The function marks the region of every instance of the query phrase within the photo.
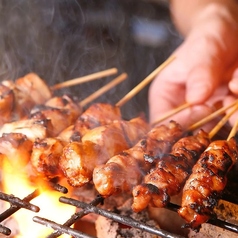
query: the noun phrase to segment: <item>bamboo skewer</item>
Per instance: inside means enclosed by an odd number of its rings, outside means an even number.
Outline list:
[[[236,135],[236,134],[238,127],[238,119],[235,124],[232,128],[231,132],[230,133],[228,136],[227,140],[229,140]]]
[[[208,116],[197,122],[192,125],[187,129],[190,131],[192,131],[202,126],[216,117],[220,115],[230,108],[236,105],[237,103],[238,105],[238,99],[234,101],[234,102],[229,105],[225,107],[223,107],[214,112]]]
[[[123,73],[116,78],[104,86],[102,87],[98,90],[84,99],[78,104],[82,107],[83,107],[87,104],[103,94],[104,93],[112,88],[126,79],[128,75],[125,73]]]
[[[151,73],[142,81],[121,99],[121,100],[116,103],[116,106],[120,107],[122,106],[133,97],[140,91],[155,78],[157,74],[163,70],[169,63],[175,59],[175,57],[176,56],[172,55],[163,63]]]
[[[98,72],[88,75],[73,79],[57,84],[51,87],[51,90],[55,90],[60,89],[65,87],[69,87],[75,85],[87,82],[109,76],[116,74],[119,71],[115,68],[111,68],[103,71]]]
[[[156,123],[157,124],[170,117],[185,109],[189,107],[190,105],[189,103],[185,103],[180,106],[174,109],[173,109],[167,113],[163,115],[160,119],[156,120],[156,122],[153,122],[152,125],[153,127]]]
[[[229,120],[230,116],[238,110],[238,104],[236,104],[236,106],[228,113],[223,117],[213,129],[213,130],[210,131],[209,136],[211,138],[220,130],[225,123]]]

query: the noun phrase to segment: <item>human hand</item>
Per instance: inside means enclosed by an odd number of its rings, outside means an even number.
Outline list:
[[[231,103],[238,95],[238,69],[238,52],[238,46],[237,42],[238,36],[238,21],[230,11],[219,6],[204,9],[197,18],[191,29],[181,46],[173,53],[176,57],[156,78],[151,85],[149,92],[150,122],[155,122],[165,113],[177,107],[187,101],[192,106],[171,117],[185,127],[190,125],[211,113],[214,108],[214,104],[220,101],[225,104]],[[237,115],[230,118],[233,123]]]

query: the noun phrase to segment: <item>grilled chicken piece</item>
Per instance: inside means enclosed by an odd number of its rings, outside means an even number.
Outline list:
[[[41,139],[50,136],[53,129],[50,121],[45,119],[41,120],[35,119],[25,119],[23,120],[16,121],[9,123],[5,123],[0,130],[0,136],[1,136],[5,133],[20,133],[24,135],[29,139],[32,141],[34,141],[37,139]]]
[[[62,141],[67,142],[69,142],[67,143],[71,142],[71,138],[74,132],[74,125],[75,124],[71,125],[66,128],[61,132],[60,131],[59,135],[56,137]]]
[[[56,138],[44,138],[46,139],[36,140],[33,145],[31,157],[31,163],[36,175],[41,177],[45,177],[49,179],[59,176],[63,175],[62,174],[61,170],[59,168],[59,160],[63,150],[63,147],[66,145],[62,141]]]
[[[89,182],[92,178],[93,169],[96,165],[103,164],[112,156],[120,152],[124,149],[128,148],[135,144],[141,137],[145,135],[148,130],[148,125],[143,119],[139,118],[135,118],[129,121],[115,120],[110,124],[103,126],[98,127],[91,130],[82,137],[82,142],[71,142],[64,148],[62,156],[60,160],[60,166],[70,185],[75,186],[81,186]]]
[[[78,117],[82,112],[82,108],[80,106],[74,99],[67,95],[62,95],[64,96],[57,97],[53,97],[46,101],[44,104],[46,107],[57,108],[63,110],[70,110],[73,115],[74,113],[75,117]]]
[[[221,194],[225,187],[227,182],[227,174],[232,167],[236,162],[238,158],[238,146],[237,141],[232,137],[229,141],[221,140],[212,142],[200,157],[199,159],[193,168],[192,173],[186,182],[183,191],[181,208],[179,209],[178,213],[181,217],[185,219],[187,223],[186,226],[193,228],[199,228],[202,223],[204,223],[211,218],[213,214],[213,210],[219,199]]]
[[[174,144],[170,153],[163,156],[158,162],[156,166],[149,174],[145,176],[143,183],[133,188],[133,196],[134,200],[132,205],[132,209],[136,212],[138,212],[146,208],[150,204],[157,207],[162,207],[166,206],[169,201],[171,196],[178,194],[181,190],[186,180],[190,173],[193,166],[196,162],[203,151],[206,149],[210,142],[209,135],[201,129],[196,135],[182,138]]]
[[[0,91],[1,99],[0,104],[1,102],[1,112],[3,111],[5,112],[4,123],[19,120],[29,115],[30,111],[34,106],[38,104],[42,104],[52,97],[51,91],[44,81],[37,75],[33,73],[30,73],[21,78],[18,79],[14,82],[10,80],[5,80],[1,82]]]
[[[2,85],[4,84],[0,84],[0,120],[0,126],[1,126],[5,123],[11,121],[13,108],[14,108],[14,96],[13,89],[12,91],[9,87]]]
[[[14,163],[20,164],[23,166],[27,165],[27,164],[30,160],[31,153],[33,144],[34,143],[30,140],[24,135],[20,133],[5,133],[7,134],[3,134],[0,138],[0,157],[1,159],[5,159],[7,158],[14,166]]]
[[[97,166],[94,170],[93,177],[93,181],[97,190],[101,195],[105,196],[109,196],[119,191],[131,191],[132,187],[140,183],[143,177],[153,166],[156,160],[158,160],[165,153],[169,152],[174,142],[183,136],[183,131],[180,125],[173,121],[171,121],[168,126],[162,125],[156,127],[149,131],[147,135],[142,138],[136,145],[129,149],[125,150],[119,154],[109,159],[108,163]]]
[[[91,105],[88,109],[83,112],[76,121],[75,124],[72,136],[71,135],[70,141],[80,141],[83,135],[86,134],[89,130],[94,128],[100,126],[106,125],[110,123],[114,120],[121,120],[121,115],[119,107],[114,106],[110,104],[102,103],[96,103]]]
[[[52,94],[50,89],[47,85],[37,74],[33,73],[30,73],[20,78],[15,81],[15,86],[21,93],[23,97],[29,97],[34,103],[34,105],[41,104],[43,104],[52,97]],[[23,106],[20,102],[19,105],[21,105]]]
[[[49,100],[43,105],[39,105],[32,109],[31,114],[31,118],[38,119],[47,119],[51,121],[53,128],[51,132],[51,136],[54,137],[56,136],[62,131],[69,126],[75,123],[76,120],[81,113],[81,109],[77,103],[73,101],[70,97],[69,97],[65,95],[61,97],[56,97],[52,98]]]
[[[14,110],[13,120],[18,120],[26,116],[28,117],[32,108],[36,105],[44,104],[47,100],[49,100],[52,96],[51,92],[49,88],[46,84],[39,76],[34,73],[30,73],[16,80],[14,84],[12,84],[12,88],[14,92],[15,99]]]

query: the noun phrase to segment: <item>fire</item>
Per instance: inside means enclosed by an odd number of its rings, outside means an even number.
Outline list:
[[[51,220],[57,223],[62,224],[75,212],[75,207],[64,204],[59,202],[59,198],[62,194],[49,188],[46,184],[42,179],[36,183],[32,184],[29,179],[29,175],[27,173],[27,166],[20,165],[19,161],[15,162],[9,160],[5,157],[2,161],[2,168],[3,186],[5,194],[12,194],[17,197],[22,199],[38,189],[40,192],[39,196],[31,200],[30,203],[40,208],[40,211],[36,213],[32,211],[22,208],[12,215],[13,218],[17,223],[17,234],[13,237],[18,238],[40,238],[47,237],[47,235],[51,234],[54,230],[43,225],[37,223],[33,221],[33,217],[37,216]],[[60,237],[71,237],[65,234]],[[11,230],[16,229],[16,227],[13,228],[9,227]]]

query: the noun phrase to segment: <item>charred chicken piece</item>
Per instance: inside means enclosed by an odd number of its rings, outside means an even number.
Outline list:
[[[153,166],[156,161],[165,153],[169,152],[174,142],[183,136],[183,131],[180,125],[173,121],[171,121],[168,126],[164,125],[160,125],[155,127],[151,130],[134,146],[129,149],[125,150],[119,154],[114,156],[105,164],[100,165],[95,167],[93,174],[93,181],[98,192],[103,196],[109,196],[119,191],[131,191],[132,187],[140,183],[143,177]]]
[[[49,100],[43,105],[39,105],[32,109],[31,114],[31,118],[38,119],[45,119],[50,120],[53,127],[53,129],[51,132],[51,136],[54,137],[56,136],[62,131],[69,126],[75,123],[76,120],[81,113],[81,109],[76,102],[75,102],[69,97],[65,95],[61,96],[63,97],[56,97],[52,98]]]
[[[140,184],[133,188],[133,201],[132,208],[136,213],[144,209],[150,204],[157,207],[162,207],[166,206],[169,201],[171,196],[178,194],[181,190],[185,182],[191,171],[193,165],[194,165],[201,154],[207,147],[209,145],[210,141],[208,134],[201,130],[195,135],[182,138],[174,144],[170,153],[163,156],[158,162],[156,166],[150,173],[146,175],[144,179],[144,183]]]
[[[33,144],[34,143],[30,140],[24,135],[20,133],[5,133],[7,134],[3,134],[0,138],[0,157],[2,162],[2,159],[8,159],[14,166],[14,163],[20,164],[23,166],[27,165],[30,160],[31,153]]]
[[[186,182],[183,191],[181,208],[179,209],[178,213],[181,217],[185,219],[187,223],[186,226],[196,229],[200,227],[201,224],[206,222],[210,218],[214,215],[213,210],[219,199],[221,194],[225,187],[227,182],[227,175],[229,171],[236,162],[238,157],[238,146],[237,142],[234,137],[227,141],[223,140],[213,141],[208,147],[202,154],[197,162],[193,168],[192,173]]]
[[[62,173],[59,167],[59,160],[63,150],[65,143],[60,140],[56,138],[43,138],[45,139],[36,140],[33,145],[31,157],[31,164],[34,171],[34,174],[40,177],[51,179],[52,178],[62,176]]]
[[[0,102],[0,106],[1,115],[5,114],[4,115],[4,121],[2,116],[1,121],[4,123],[22,119],[23,118],[29,115],[31,109],[37,104],[42,104],[52,97],[51,91],[44,81],[37,75],[33,73],[30,73],[18,79],[14,82],[10,80],[5,80],[1,82],[0,87],[0,93],[1,97]]]
[[[125,149],[129,148],[135,144],[139,139],[145,135],[149,128],[147,123],[141,118],[135,118],[129,121],[116,120],[111,123],[107,125],[98,127],[91,130],[82,137],[82,142],[72,142],[65,146],[63,152],[62,156],[60,160],[60,166],[70,185],[75,186],[81,186],[91,181],[92,177],[93,170],[96,165],[107,163],[106,162],[109,158]]]
[[[57,137],[59,139],[62,141],[67,142],[67,143],[71,142],[71,138],[74,132],[74,124],[73,124],[69,126],[62,131],[61,131]]]
[[[36,139],[40,139],[44,138],[49,137],[53,129],[52,125],[50,120],[44,119],[24,119],[22,120],[16,121],[9,123],[5,123],[0,130],[0,136],[1,136],[5,133],[20,133],[24,135],[29,139],[34,142]]]
[[[20,78],[15,81],[15,83],[17,90],[19,90],[24,97],[28,96],[34,103],[34,105],[41,104],[43,104],[52,97],[52,94],[50,89],[47,85],[37,74],[33,73],[30,73]]]
[[[14,95],[13,90],[12,90],[8,87],[2,84],[0,84],[0,120],[0,126],[4,124],[5,123],[10,121],[12,116],[12,112],[14,107]]]
[[[70,141],[80,141],[83,135],[87,133],[89,130],[94,128],[100,126],[106,125],[110,123],[114,120],[121,120],[121,115],[119,107],[117,107],[113,105],[105,103],[94,103],[86,110],[79,116],[75,123],[74,130],[73,128],[73,133],[70,138]]]

